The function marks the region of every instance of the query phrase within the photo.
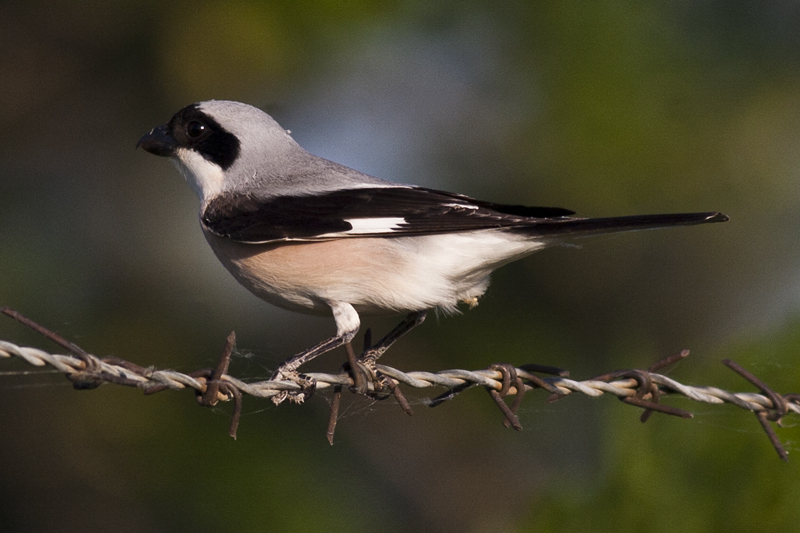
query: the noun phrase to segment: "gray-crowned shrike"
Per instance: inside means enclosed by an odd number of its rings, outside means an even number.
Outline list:
[[[264,300],[289,310],[333,315],[337,329],[336,335],[284,361],[272,378],[302,380],[295,372],[300,365],[353,339],[360,326],[359,314],[409,313],[406,319],[361,358],[373,361],[400,336],[422,322],[430,308],[453,312],[461,302],[473,306],[486,290],[491,272],[500,266],[572,237],[642,229],[726,221],[729,217],[717,212],[630,216],[592,219],[573,217],[574,211],[558,208],[494,204],[462,195],[382,180],[308,153],[273,118],[253,106],[231,101],[208,101],[185,106],[166,124],[153,128],[136,145],[155,155],[170,157],[200,199],[200,220],[203,233],[219,260],[243,286]],[[304,393],[279,396],[302,402]]]

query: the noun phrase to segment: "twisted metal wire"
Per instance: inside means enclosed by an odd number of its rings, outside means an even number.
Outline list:
[[[156,387],[174,390],[189,388],[201,393],[206,391],[208,379],[170,370],[160,370],[153,368],[138,369],[108,362],[94,356],[97,367],[93,370],[87,371],[85,362],[75,356],[49,353],[35,347],[22,347],[7,341],[0,340],[0,358],[18,358],[35,367],[50,366],[74,380],[85,380],[90,377],[102,382],[119,384],[120,380],[126,380],[125,385],[138,387],[146,391]],[[418,389],[437,387],[452,389],[470,385],[482,386],[499,391],[502,387],[502,371],[489,369],[477,370],[452,369],[436,372],[416,371],[406,372],[384,365],[377,365],[377,369],[385,375],[407,386]],[[658,373],[647,373],[652,382],[658,385],[662,394],[681,395],[697,402],[712,404],[729,403],[753,412],[766,411],[775,408],[770,398],[763,394],[744,392],[731,392],[709,386],[688,386]],[[561,396],[578,393],[593,397],[609,394],[622,398],[635,396],[639,384],[634,378],[623,378],[608,382],[593,379],[578,381],[563,377],[537,377],[556,388]],[[230,384],[244,394],[260,398],[271,398],[283,391],[301,391],[301,386],[291,381],[260,381],[249,383],[224,373],[220,380]],[[355,384],[348,373],[305,373],[317,382],[316,389],[321,391],[337,386],[351,387]],[[794,401],[788,403],[788,411],[800,415],[800,404]],[[530,379],[533,374],[522,368],[514,368],[523,379]],[[525,384],[525,391],[534,390],[533,386]],[[513,388],[509,394],[517,394]],[[371,392],[374,385],[369,383]]]
[[[780,423],[787,414],[800,414],[800,394],[779,395],[734,363],[722,361],[762,390],[762,393],[732,392],[709,386],[689,386],[652,371],[636,370],[622,371],[593,379],[578,381],[562,376],[542,377],[523,367],[496,365],[484,370],[451,369],[434,373],[421,371],[406,372],[384,365],[376,365],[376,374],[391,382],[391,391],[410,415],[410,408],[395,385],[399,383],[418,389],[438,387],[450,390],[427,404],[435,406],[467,388],[477,386],[486,388],[504,411],[510,425],[521,429],[514,413],[518,402],[511,411],[501,399],[507,395],[517,395],[518,401],[526,391],[542,388],[550,392],[549,401],[554,401],[568,395],[578,393],[593,397],[609,394],[645,409],[643,420],[654,410],[688,418],[692,415],[686,411],[658,404],[661,395],[680,395],[697,402],[712,404],[728,403],[755,413],[780,457],[786,461],[787,455],[768,422]],[[203,405],[213,405],[220,401],[234,400],[236,405],[230,431],[235,438],[243,394],[260,398],[274,398],[287,392],[304,392],[300,384],[290,381],[258,381],[249,383],[228,374],[227,367],[235,340],[233,333],[217,371],[204,370],[188,374],[171,370],[141,367],[118,358],[99,358],[76,347],[76,355],[53,354],[34,347],[23,347],[0,339],[0,359],[18,358],[35,367],[50,366],[66,376],[79,389],[95,388],[104,382],[140,388],[148,394],[164,390],[193,389]],[[335,400],[327,437],[332,442],[338,409],[338,395],[344,386],[353,389],[354,381],[349,372],[335,373],[310,373],[304,374],[316,382],[316,391],[334,390]],[[367,396],[387,395],[378,380],[368,384]],[[688,356],[687,351],[673,359]]]

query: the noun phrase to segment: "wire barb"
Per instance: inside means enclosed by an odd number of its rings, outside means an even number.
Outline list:
[[[778,438],[769,421],[773,421],[780,426],[783,418],[788,412],[789,407],[789,403],[786,398],[775,392],[762,381],[754,375],[733,361],[725,358],[722,362],[752,384],[761,390],[764,395],[769,399],[771,406],[769,409],[755,412],[756,417],[779,456],[783,461],[788,462],[788,454]]]
[[[690,419],[691,412],[661,404],[660,399],[665,396],[683,396],[694,401],[711,404],[729,403],[754,413],[780,458],[785,461],[789,458],[770,422],[781,426],[782,419],[791,414],[800,414],[800,393],[779,394],[741,366],[727,359],[722,362],[759,389],[762,394],[729,392],[714,387],[688,386],[656,372],[688,356],[688,351],[660,360],[646,370],[631,369],[613,372],[585,381],[572,380],[564,369],[534,365],[515,366],[506,363],[475,371],[455,369],[436,372],[407,372],[374,363],[374,369],[355,360],[363,372],[365,392],[359,392],[350,365],[346,363],[338,374],[308,373],[307,377],[316,382],[316,390],[332,389],[333,395],[326,436],[332,445],[343,388],[379,400],[393,396],[406,414],[414,414],[400,389],[399,384],[418,389],[439,387],[447,389],[445,393],[425,403],[432,408],[475,386],[485,387],[504,414],[504,425],[519,430],[521,425],[516,414],[525,393],[540,388],[550,393],[546,401],[551,402],[575,393],[596,397],[609,393],[630,405],[644,409],[641,420],[645,422],[653,411]],[[143,367],[122,359],[112,357],[98,358],[53,332],[7,307],[0,307],[0,312],[33,329],[69,351],[70,355],[52,354],[36,348],[20,346],[0,339],[0,358],[18,358],[35,367],[50,366],[67,377],[78,390],[93,389],[105,383],[141,388],[147,396],[165,390],[193,389],[201,406],[211,407],[222,401],[233,401],[234,407],[229,430],[231,437],[236,438],[244,395],[265,399],[301,389],[295,381],[262,381],[247,383],[228,374],[236,339],[234,332],[229,335],[217,366],[213,369],[203,369],[187,374],[174,371]],[[503,399],[511,394],[516,396],[510,408]],[[551,374],[545,378],[532,372]]]

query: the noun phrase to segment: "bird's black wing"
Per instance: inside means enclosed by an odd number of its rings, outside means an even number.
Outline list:
[[[348,237],[392,236],[436,234],[523,225],[529,224],[536,219],[560,218],[572,215],[572,211],[556,208],[496,204],[474,200],[465,196],[418,187],[404,187],[398,186],[349,189],[299,196],[282,196],[263,199],[249,195],[223,194],[210,202],[202,215],[202,223],[212,233],[238,241],[257,243],[286,240],[323,240]]]
[[[548,236],[562,234],[598,233],[683,224],[692,224],[713,221],[717,213],[654,215],[600,219],[575,218],[572,211],[559,208],[496,204],[477,200],[461,195],[419,187],[370,187],[332,191],[299,196],[284,196],[265,198],[249,195],[222,194],[210,202],[201,216],[203,227],[216,235],[247,243],[264,243],[280,241],[314,241],[355,237],[391,237],[438,234],[491,229],[501,229],[533,235]]]

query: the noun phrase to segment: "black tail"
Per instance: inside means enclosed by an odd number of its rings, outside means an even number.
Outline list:
[[[529,235],[544,236],[579,236],[669,227],[674,226],[703,224],[728,221],[730,217],[718,212],[642,215],[602,218],[578,218],[570,217],[556,218],[539,221],[534,225],[513,229]]]

